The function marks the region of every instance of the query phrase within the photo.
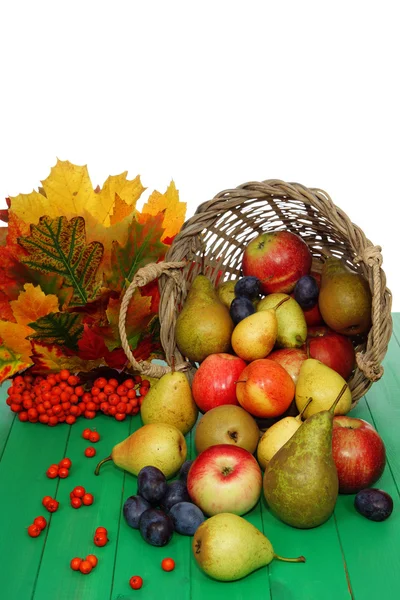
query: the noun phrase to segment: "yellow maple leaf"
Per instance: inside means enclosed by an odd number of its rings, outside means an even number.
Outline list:
[[[20,355],[21,361],[31,364],[33,363],[30,359],[31,351],[31,346],[30,341],[25,339],[35,331],[28,326],[10,322],[0,321],[0,338],[4,346],[6,347],[16,354]]]
[[[45,295],[39,284],[36,288],[33,284],[28,283],[24,285],[24,291],[20,293],[17,300],[9,302],[16,320],[20,325],[27,325],[48,314],[59,311],[59,302],[57,296],[52,294]]]
[[[121,222],[127,217],[132,216],[132,207],[128,204],[117,194],[115,196],[115,201],[113,214],[110,217],[110,224],[115,225],[120,222]]]
[[[157,191],[153,192],[148,199],[147,203],[143,206],[142,213],[145,214],[155,215],[164,211],[163,227],[165,231],[163,235],[167,238],[176,235],[179,231],[185,220],[186,208],[186,203],[179,201],[179,193],[175,186],[174,180],[173,182],[172,180],[165,193],[163,194]]]
[[[26,223],[37,224],[41,216],[45,215],[51,218],[62,216],[69,218],[76,216],[83,216],[84,211],[91,215],[96,222],[100,223],[106,227],[110,226],[110,217],[114,212],[116,193],[127,204],[131,207],[132,213],[138,199],[144,190],[139,176],[131,180],[127,180],[127,172],[114,176],[108,177],[102,189],[98,191],[93,188],[86,165],[78,166],[66,161],[57,160],[48,177],[42,181],[43,188],[39,191],[34,191],[29,194],[21,194],[11,198],[11,207],[15,214]]]

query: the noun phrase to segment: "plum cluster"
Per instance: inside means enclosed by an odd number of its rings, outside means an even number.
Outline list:
[[[174,531],[183,535],[193,535],[205,518],[201,510],[192,503],[186,487],[186,480],[189,469],[193,461],[186,461],[182,466],[177,480],[168,483],[162,471],[155,467],[149,466],[142,468],[138,475],[138,481],[137,494],[127,498],[124,504],[123,513],[127,524],[134,529],[138,529],[146,542],[154,546],[165,546],[171,539]]]

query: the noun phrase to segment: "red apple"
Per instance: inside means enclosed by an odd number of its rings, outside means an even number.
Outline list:
[[[268,359],[276,362],[283,366],[293,380],[296,385],[302,363],[308,358],[307,351],[303,348],[282,348],[284,349],[279,349],[272,352],[268,355]]]
[[[285,369],[275,361],[267,359],[259,359],[251,362],[242,372],[236,387],[237,398],[241,406],[249,413],[256,417],[263,418],[269,418],[278,416],[284,413],[288,408],[294,397],[295,389],[295,385],[291,377]]]
[[[338,333],[325,326],[311,327],[308,330],[307,344],[310,358],[316,359],[338,372],[346,381],[349,378],[355,365],[355,353],[353,345],[351,341],[348,337]]]
[[[335,416],[333,422],[332,451],[338,474],[340,493],[351,494],[372,486],[381,476],[384,470],[386,457],[384,442],[376,430],[366,420],[344,416]]]
[[[260,497],[262,486],[262,476],[260,468],[256,460],[252,454],[243,448],[226,444],[212,446],[200,453],[190,468],[187,479],[187,489],[192,501],[209,517],[219,513],[227,512],[239,515],[243,515],[254,507]]]
[[[258,277],[261,282],[261,291],[265,294],[278,292],[289,293],[293,290],[296,283],[300,277],[309,273],[312,261],[312,257],[309,248],[301,237],[288,231],[275,231],[261,234],[249,243],[244,252],[242,264],[242,269],[245,276],[249,275]]]
[[[244,360],[236,356],[225,353],[210,354],[201,364],[194,376],[192,384],[192,392],[194,400],[201,411],[205,412],[218,406],[226,404],[230,404],[239,405],[236,395],[236,383],[247,364]]]

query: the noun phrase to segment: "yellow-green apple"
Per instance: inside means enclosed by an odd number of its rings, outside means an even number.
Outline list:
[[[259,359],[250,363],[241,373],[236,388],[237,399],[242,407],[255,417],[262,418],[269,418],[278,416],[284,413],[288,408],[294,398],[295,390],[295,385],[293,380],[284,367],[274,361],[267,359]]]
[[[265,294],[280,292],[288,293],[292,291],[299,278],[309,273],[311,266],[312,258],[309,248],[301,237],[288,231],[276,231],[261,234],[249,243],[245,249],[242,262],[242,269],[245,276],[251,275],[257,277],[261,282],[261,291]]]
[[[252,454],[243,448],[226,444],[221,444],[209,447],[197,456],[190,468],[187,479],[187,489],[191,499],[206,515],[211,516],[220,513],[228,512],[238,515],[243,515],[253,508],[259,499],[262,487],[262,476],[260,468],[256,460]]]
[[[338,372],[346,381],[350,376],[355,365],[355,353],[353,345],[351,341],[348,337],[338,333],[325,326],[308,327],[307,338],[308,350],[310,358],[316,359]]]
[[[363,489],[371,487],[381,476],[385,468],[386,456],[385,447],[382,439],[372,425],[362,419],[345,416],[335,416],[333,422],[332,451],[338,474],[339,484],[339,493],[353,494]]]
[[[242,358],[226,353],[216,353],[208,356],[200,365],[194,376],[192,384],[192,395],[199,409],[204,412],[221,405],[229,404],[238,405],[239,403],[236,396],[236,383],[247,364]]]
[[[308,358],[307,351],[303,348],[284,348],[282,349],[275,350],[268,355],[268,359],[276,362],[283,366],[292,378],[295,384],[296,384],[302,363]]]

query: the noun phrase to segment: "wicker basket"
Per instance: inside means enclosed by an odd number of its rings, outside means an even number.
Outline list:
[[[211,200],[200,205],[194,215],[185,222],[168,252],[164,263],[150,264],[138,271],[127,291],[122,304],[119,322],[120,332],[125,352],[133,367],[148,376],[159,377],[171,368],[145,362],[137,363],[130,352],[125,332],[126,311],[134,290],[159,277],[161,295],[159,312],[161,328],[161,341],[168,364],[174,359],[176,369],[188,371],[192,377],[196,366],[190,363],[180,353],[175,344],[175,326],[177,316],[193,279],[202,271],[214,283],[218,280],[236,279],[240,277],[243,251],[249,241],[262,232],[286,229],[301,236],[307,244],[313,256],[312,270],[320,271],[325,257],[332,256],[344,259],[352,269],[362,274],[369,283],[372,294],[372,326],[366,339],[355,340],[357,366],[349,382],[354,405],[383,374],[381,363],[386,353],[392,330],[391,305],[391,293],[386,286],[386,277],[382,267],[381,247],[372,245],[359,227],[352,223],[345,213],[334,204],[327,193],[319,189],[307,188],[297,183],[288,183],[278,180],[269,180],[261,182],[250,182],[229,190],[222,191]]]

